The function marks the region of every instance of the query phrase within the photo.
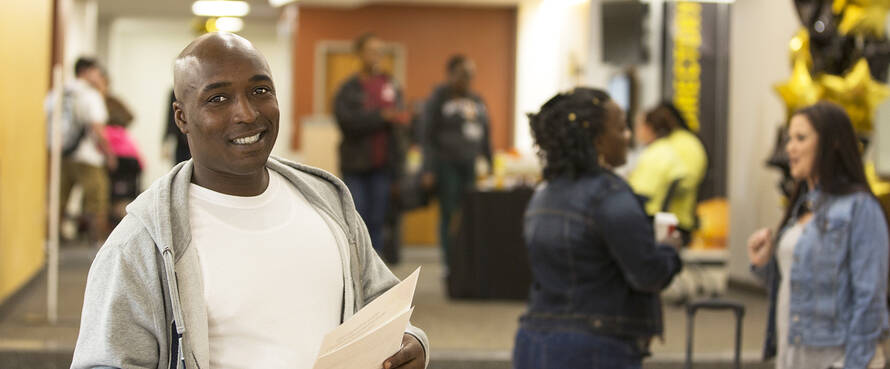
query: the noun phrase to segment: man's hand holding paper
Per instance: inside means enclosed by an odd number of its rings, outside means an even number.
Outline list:
[[[322,343],[314,369],[411,369],[424,367],[426,354],[417,338],[405,332],[410,320],[413,309],[411,305],[420,269],[418,268],[410,276],[370,303],[341,325],[326,335]]]

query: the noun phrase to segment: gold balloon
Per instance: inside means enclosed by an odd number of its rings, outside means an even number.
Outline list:
[[[792,67],[796,61],[801,59],[805,61],[808,68],[812,68],[812,59],[809,48],[809,33],[806,28],[801,28],[790,41],[789,48],[791,59]]]
[[[823,94],[823,90],[822,86],[815,82],[811,76],[805,60],[799,59],[795,61],[791,76],[788,80],[783,83],[773,85],[775,90],[785,102],[789,118],[794,111],[813,104],[819,101]]]
[[[879,6],[890,7],[890,0],[846,0],[845,2],[850,4],[862,6]]]
[[[823,75],[818,82],[824,87],[826,99],[839,104],[845,108],[857,133],[861,135],[870,135],[873,128],[873,117],[875,109],[886,97],[890,96],[890,88],[872,79],[867,61],[863,58],[859,60],[851,70],[845,76]]]
[[[886,0],[849,0],[846,6],[842,7],[844,13],[838,28],[841,33],[845,35],[850,34],[883,38],[886,30],[886,21],[887,15],[890,10],[890,1]],[[838,1],[836,0],[834,4],[835,12],[841,14],[837,10]]]
[[[886,197],[890,196],[890,181],[885,180],[880,178],[877,172],[876,167],[874,161],[868,160],[865,164],[865,172],[867,181],[872,191],[876,196],[881,197]]]
[[[834,0],[832,9],[835,14],[840,14],[845,6],[846,6],[848,1],[846,0]]]

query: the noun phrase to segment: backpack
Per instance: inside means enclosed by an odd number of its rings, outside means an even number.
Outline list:
[[[61,122],[60,126],[61,130],[62,157],[68,157],[76,150],[86,133],[86,126],[77,118],[76,109],[76,91],[69,86],[65,86],[62,93],[63,97]],[[52,127],[53,111],[55,103],[54,98],[54,93],[50,92],[44,103],[44,109],[46,113],[47,135],[47,148],[51,150],[52,136]]]

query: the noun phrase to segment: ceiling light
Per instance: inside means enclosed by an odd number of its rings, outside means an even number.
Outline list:
[[[665,0],[663,1],[670,2],[682,2],[680,1],[687,2],[708,3],[731,4],[735,2],[735,0]],[[641,2],[646,3],[651,3],[654,1],[652,0],[641,0]]]
[[[299,0],[268,0],[270,5],[273,7],[278,7],[291,3],[298,1]]]
[[[243,1],[206,0],[200,0],[194,2],[192,6],[192,11],[195,15],[213,17],[241,17],[247,15],[250,10],[249,4]]]
[[[233,17],[222,17],[216,19],[215,23],[215,27],[218,31],[225,32],[234,33],[242,30],[244,23],[242,19]]]

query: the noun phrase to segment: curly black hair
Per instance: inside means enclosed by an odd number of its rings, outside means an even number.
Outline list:
[[[598,164],[598,154],[594,145],[594,139],[604,132],[607,116],[606,103],[612,99],[605,91],[589,88],[577,88],[569,93],[560,93],[550,99],[543,105],[538,113],[528,115],[533,136],[538,148],[538,154],[544,163],[543,174],[544,179],[549,180],[564,176],[575,179],[585,174],[595,173],[603,169]]]

